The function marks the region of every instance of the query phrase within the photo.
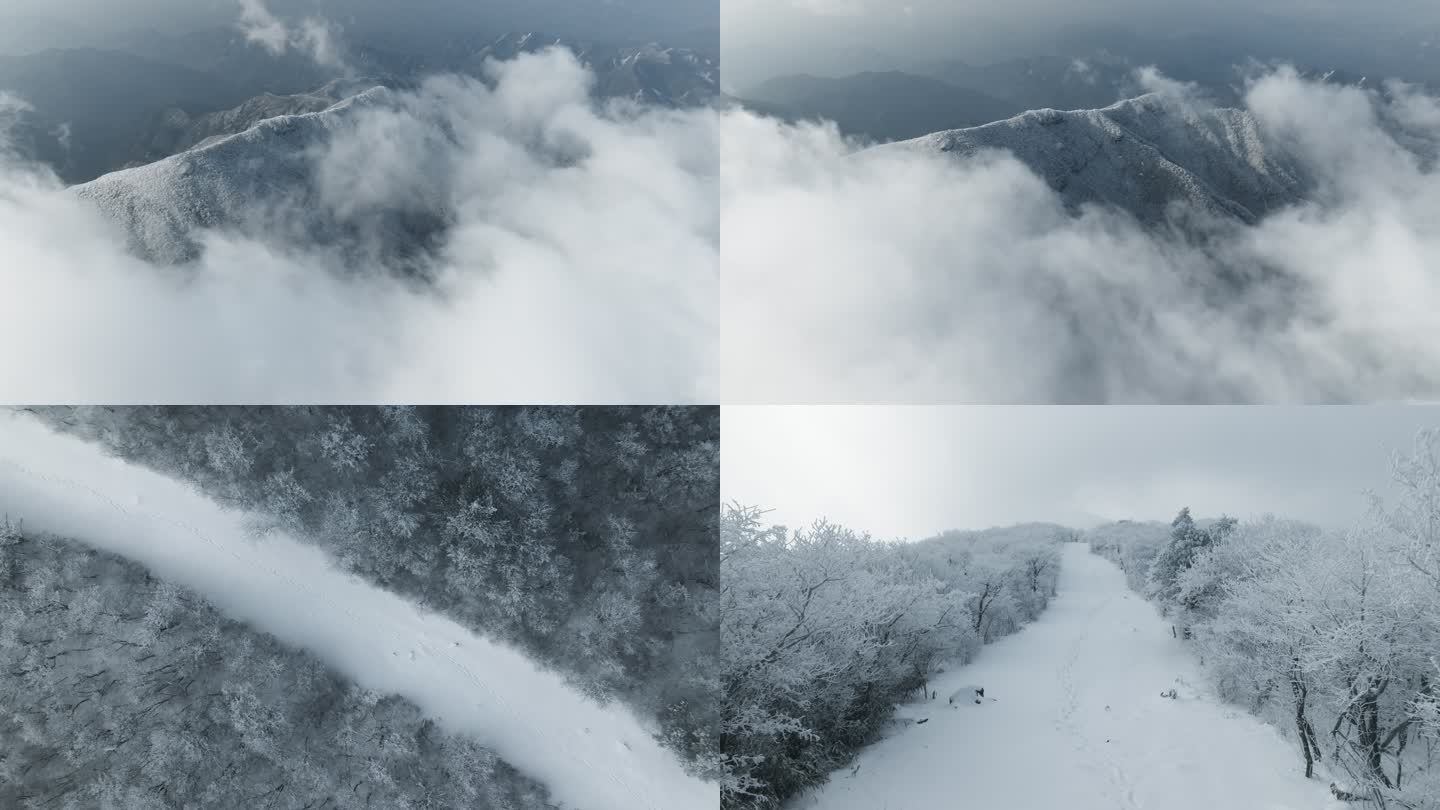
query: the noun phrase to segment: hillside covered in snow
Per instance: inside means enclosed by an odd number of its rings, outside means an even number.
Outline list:
[[[1276,139],[1268,137],[1251,112],[1241,109],[1199,106],[1159,93],[1150,93],[1100,109],[1068,111],[1048,109],[1030,111],[1008,119],[976,127],[938,132],[904,142],[876,147],[875,152],[904,151],[947,154],[969,159],[992,149],[1011,153],[1037,174],[1073,208],[1092,202],[1118,207],[1148,224],[1162,221],[1174,202],[1204,212],[1249,223],[1303,198],[1311,182],[1303,165]]]
[[[109,174],[73,188],[73,193],[90,202],[128,234],[131,250],[144,260],[167,264],[183,263],[199,256],[205,229],[224,229],[304,249],[339,246],[356,262],[366,255],[385,261],[405,261],[422,252],[443,226],[446,201],[441,194],[405,205],[357,206],[327,191],[315,158],[341,135],[356,132],[361,110],[396,106],[394,95],[383,87],[375,87],[316,112],[266,118],[237,134],[211,138],[208,142],[157,162]]]
[[[568,53],[585,72],[597,106],[620,101],[651,108],[705,105],[718,94],[718,68],[713,59],[693,50],[659,45],[613,46],[526,33],[479,41],[459,37],[429,60],[396,65],[371,56],[369,78],[341,77],[305,93],[257,95],[229,109],[191,114],[182,107],[167,108],[140,136],[133,166],[104,175],[71,189],[121,228],[134,255],[159,264],[186,264],[202,255],[205,240],[221,233],[259,240],[281,251],[326,255],[336,267],[382,267],[407,277],[421,276],[457,216],[459,167],[452,164],[474,152],[500,150],[472,131],[474,115],[483,118],[560,168],[582,159],[589,150],[582,143],[570,146],[532,132],[524,120],[505,120],[503,110],[476,109],[496,88],[495,65],[522,57],[539,60],[551,49]],[[37,138],[33,123],[26,132]]]

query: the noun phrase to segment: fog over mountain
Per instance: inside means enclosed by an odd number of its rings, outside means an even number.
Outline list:
[[[233,134],[272,114],[317,111],[347,96],[376,85],[411,88],[428,76],[453,73],[486,79],[485,63],[558,46],[572,50],[596,75],[595,94],[672,105],[706,104],[718,92],[719,74],[715,47],[689,35],[674,41],[643,37],[648,28],[639,25],[620,33],[562,26],[558,29],[505,28],[501,17],[470,25],[460,20],[432,21],[433,40],[397,43],[323,16],[284,16],[258,0],[228,4],[229,22],[180,33],[148,29],[117,33],[92,46],[84,38],[53,48],[8,55],[0,46],[0,88],[27,101],[25,154],[49,164],[69,183],[86,182],[104,173],[164,158],[214,135]]]
[[[363,79],[333,81],[311,94],[257,97],[232,110],[201,116],[196,122],[182,117],[178,147],[193,140],[194,146],[155,163],[109,174],[74,188],[76,194],[93,203],[126,228],[134,252],[143,259],[174,264],[196,259],[200,253],[199,234],[203,228],[232,227],[257,237],[310,247],[336,246],[347,263],[414,263],[435,247],[455,218],[452,201],[456,176],[449,156],[476,147],[452,112],[473,98],[492,98],[482,81],[449,74],[424,81],[413,93],[392,91]],[[576,55],[601,71],[587,79],[603,95],[671,106],[705,101],[714,89],[702,71],[710,70],[694,52],[652,49],[591,50],[576,48]],[[344,159],[359,158],[367,127],[404,127],[408,162],[389,177],[401,186],[382,193],[358,185]],[[539,35],[521,35],[485,45],[472,58],[475,74],[492,83],[499,74],[492,66],[526,56],[534,64],[550,64],[565,47]],[[582,145],[545,144],[538,149],[545,161],[561,168],[585,157]],[[515,129],[502,106],[480,112],[495,127]],[[333,148],[338,156],[316,161],[316,154]]]
[[[40,322],[64,317],[78,328],[6,363],[0,389],[53,401],[375,401],[696,401],[713,381],[714,288],[718,251],[716,112],[708,106],[719,90],[714,52],[636,36],[633,40],[447,25],[433,48],[395,51],[352,37],[349,25],[249,0],[226,5],[231,23],[194,43],[159,31],[145,34],[148,58],[117,50],[54,50],[0,59],[0,233],[0,275],[26,295],[6,298],[3,336],[19,346]]]
[[[1281,69],[1259,72],[1245,85],[1242,106],[1228,108],[1198,87],[1146,71],[1152,94],[1092,112],[1034,111],[1003,122],[865,150],[822,125],[793,126],[737,112],[725,120],[723,202],[725,223],[726,389],[733,401],[796,399],[1136,402],[1370,401],[1436,397],[1440,384],[1434,313],[1440,297],[1432,272],[1440,251],[1430,224],[1440,207],[1434,172],[1440,145],[1440,100],[1420,88],[1393,81],[1378,89]]]

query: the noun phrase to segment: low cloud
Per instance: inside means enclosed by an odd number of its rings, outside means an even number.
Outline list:
[[[126,252],[127,235],[61,184],[47,168],[0,158],[0,288],[0,343],[7,347],[0,369],[0,396],[14,400],[77,402],[378,402],[673,402],[713,400],[718,359],[715,302],[718,288],[717,123],[714,111],[675,111],[624,105],[597,106],[586,94],[590,77],[568,52],[553,50],[493,66],[494,89],[472,80],[445,76],[360,113],[312,158],[321,203],[339,214],[427,201],[447,210],[451,225],[423,269],[424,284],[345,254],[283,239],[216,230],[197,233],[203,258],[177,267],[149,265]]]
[[[1204,233],[1141,226],[1123,213],[1095,208],[1069,214],[1054,191],[1007,152],[961,160],[946,154],[887,150],[860,154],[831,127],[791,126],[737,111],[722,121],[724,253],[724,381],[727,401],[838,399],[876,401],[927,400],[1142,402],[1373,400],[1434,398],[1440,390],[1440,233],[1440,189],[1433,160],[1440,149],[1438,101],[1402,84],[1379,91],[1320,84],[1281,68],[1252,79],[1244,99],[1266,140],[1241,149],[1284,148],[1313,176],[1316,189],[1306,202],[1276,212],[1254,226],[1213,222]],[[1152,74],[1141,79],[1183,105],[1205,105],[1187,88]]]
[[[17,151],[12,134],[20,125],[24,115],[33,110],[33,106],[24,99],[12,93],[0,90],[0,158],[18,159]]]
[[[238,0],[241,10],[237,25],[250,43],[259,45],[278,57],[291,49],[307,55],[319,65],[339,69],[345,66],[340,47],[338,34],[332,23],[319,17],[309,17],[292,26],[274,15],[262,0]]]
[[[1201,87],[1197,83],[1175,80],[1165,75],[1155,66],[1145,66],[1133,72],[1133,79],[1140,93],[1155,93],[1177,102],[1193,105],[1201,105],[1209,103],[1209,99]]]
[[[1067,70],[1067,75],[1073,75],[1081,81],[1091,85],[1096,84],[1096,76],[1094,67],[1086,60],[1077,58],[1073,60]]]

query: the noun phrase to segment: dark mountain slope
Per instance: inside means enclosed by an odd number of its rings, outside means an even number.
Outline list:
[[[1015,156],[1043,178],[1071,206],[1101,202],[1127,211],[1143,222],[1153,223],[1163,218],[1172,202],[1188,203],[1204,211],[1249,222],[1302,198],[1309,185],[1304,169],[1283,147],[1265,136],[1250,112],[1227,108],[1195,109],[1153,93],[1101,109],[1076,111],[1038,110],[980,127],[939,132],[902,143],[876,148],[947,153],[966,158],[984,150],[1003,150]]]

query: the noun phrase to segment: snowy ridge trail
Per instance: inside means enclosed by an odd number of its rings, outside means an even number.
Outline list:
[[[406,697],[448,731],[474,737],[523,772],[547,785],[557,804],[579,810],[710,810],[718,804],[718,786],[687,775],[678,759],[659,745],[624,705],[598,705],[514,648],[489,641],[454,622],[336,569],[322,551],[278,534],[256,541],[245,532],[242,513],[226,510],[179,481],[105,455],[98,446],[54,433],[23,413],[0,412],[0,511],[34,529],[49,531],[142,563],[158,576],[199,591],[227,615],[312,652],[362,686]]]
[[[789,805],[794,810],[932,810],[963,807],[985,810],[1334,810],[1351,806],[1333,800],[1323,779],[1304,780],[1299,752],[1273,728],[1201,691],[1203,676],[1193,657],[1151,605],[1128,590],[1120,570],[1081,544],[1065,545],[1057,599],[1031,626],[984,649],[974,663],[949,672],[931,683],[941,695],[963,682],[986,687],[986,699],[979,705],[926,701],[902,706],[899,718],[931,718],[925,725],[911,725],[862,752],[853,775],[850,768],[832,774],[831,781]],[[1159,696],[1174,687],[1178,700]]]

